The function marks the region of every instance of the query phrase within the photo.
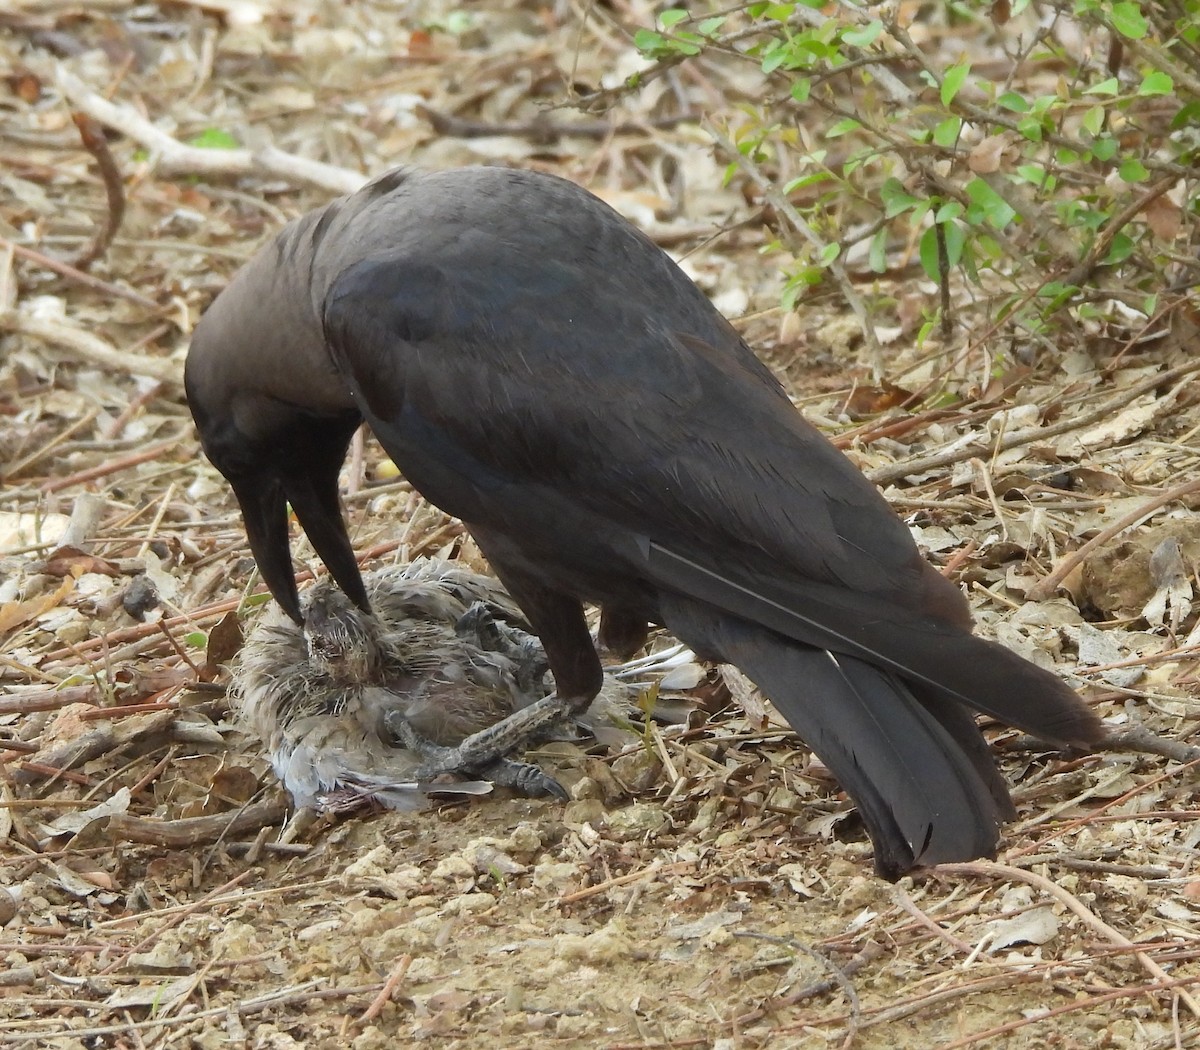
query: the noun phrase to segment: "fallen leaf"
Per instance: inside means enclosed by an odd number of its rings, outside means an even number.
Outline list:
[[[201,678],[205,681],[211,681],[215,679],[223,664],[227,664],[241,650],[244,638],[240,621],[237,612],[233,610],[226,614],[210,631],[206,648],[206,662]]]
[[[76,577],[90,573],[101,574],[115,578],[120,577],[122,573],[113,563],[72,546],[65,546],[57,549],[50,554],[42,568],[45,574],[60,578],[70,575]]]
[[[75,587],[76,580],[73,575],[64,580],[63,584],[53,592],[29,600],[6,603],[0,607],[0,634],[6,633],[21,625],[25,624],[59,606]]]
[[[1016,944],[1024,943],[1040,945],[1049,942],[1057,935],[1059,927],[1057,918],[1049,906],[1035,908],[1008,918],[998,919],[988,925],[992,935],[988,950],[994,952]]]
[[[968,166],[975,174],[990,174],[999,170],[1006,141],[1006,134],[999,134],[985,138],[972,149],[968,156]]]

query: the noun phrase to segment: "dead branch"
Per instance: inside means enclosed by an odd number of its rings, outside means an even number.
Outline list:
[[[1170,977],[1157,962],[1144,952],[1136,950],[1132,941],[1085,906],[1078,898],[1050,879],[1031,871],[991,861],[978,861],[971,863],[938,865],[935,870],[949,874],[1001,879],[1023,882],[1054,898],[1096,932],[1114,944],[1124,948],[1131,948],[1142,967],[1157,981],[1173,987]],[[1200,1003],[1191,992],[1180,989],[1177,993],[1193,1015],[1200,1018]]]
[[[147,356],[120,351],[91,333],[64,321],[35,316],[30,309],[15,309],[0,314],[0,329],[23,334],[39,340],[78,359],[121,373],[146,376],[182,388],[182,363],[171,359]]]
[[[55,272],[79,285],[100,293],[124,299],[156,313],[159,309],[159,304],[152,299],[133,291],[87,273],[65,262],[46,255],[31,248],[0,238],[0,250],[11,251],[15,254],[37,265]]]
[[[153,167],[167,174],[192,174],[217,176],[268,175],[317,186],[336,194],[352,193],[365,184],[368,178],[354,171],[290,154],[270,147],[257,151],[246,149],[212,149],[185,145],[166,133],[128,106],[113,103],[91,89],[81,80],[60,67],[57,74],[59,88],[74,107],[92,119],[136,141],[151,151]]]
[[[883,486],[911,475],[920,474],[974,458],[990,458],[999,452],[1081,429],[1087,425],[1109,418],[1119,409],[1166,384],[1175,384],[1200,370],[1200,361],[1193,361],[1150,377],[1130,387],[1097,408],[1080,414],[1071,414],[1069,418],[1050,426],[1037,426],[1002,434],[998,440],[992,441],[985,440],[936,453],[899,462],[890,466],[865,472],[876,485]]]
[[[1110,525],[1062,560],[1053,571],[1030,589],[1028,599],[1032,601],[1042,601],[1052,596],[1060,583],[1094,551],[1127,529],[1139,523],[1166,504],[1173,502],[1200,489],[1200,480],[1194,480],[1171,488],[1159,494]]]
[[[122,222],[126,204],[122,179],[105,137],[99,125],[82,112],[77,112],[72,115],[84,146],[96,161],[105,187],[108,206],[106,219],[87,247],[74,261],[73,265],[80,271],[86,271],[91,264],[106,253]]]
[[[115,841],[129,841],[175,849],[181,849],[210,844],[225,838],[244,834],[281,823],[290,811],[287,802],[281,797],[246,806],[241,809],[207,816],[165,820],[134,817],[127,814],[115,814],[109,818],[108,832]]]

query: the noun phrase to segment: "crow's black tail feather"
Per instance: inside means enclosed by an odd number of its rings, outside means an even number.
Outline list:
[[[875,866],[883,877],[894,879],[913,867],[994,855],[1000,824],[1014,815],[1007,789],[970,714],[958,704],[932,694],[922,697],[893,673],[852,657],[811,648],[687,598],[669,597],[663,600],[662,616],[671,631],[695,649],[740,667],[770,698],[788,722],[825,763],[858,806],[875,847]]]

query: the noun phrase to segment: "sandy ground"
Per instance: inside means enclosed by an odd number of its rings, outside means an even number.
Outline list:
[[[913,329],[935,292],[916,278],[873,286],[888,381],[912,392],[933,383],[948,396],[898,416],[834,291],[816,289],[793,314],[778,308],[787,256],[744,175],[722,183],[725,161],[693,117],[728,112],[754,84],[752,66],[681,67],[605,112],[553,107],[639,69],[623,28],[653,18],[648,5],[220,3],[24,5],[0,16],[3,112],[0,217],[4,352],[0,367],[0,453],[6,465],[0,571],[0,743],[4,774],[0,815],[0,1044],[28,1047],[573,1047],[1148,1048],[1192,1045],[1200,1030],[1194,768],[1195,690],[1187,644],[1197,543],[1192,496],[1159,497],[1196,478],[1194,362],[1166,338],[1115,357],[1115,334],[1011,359],[915,341]],[[415,814],[371,812],[292,823],[258,744],[235,726],[224,691],[236,617],[253,618],[259,600],[242,600],[253,573],[233,501],[195,442],[178,378],[191,324],[236,268],[279,224],[371,173],[396,164],[512,163],[564,173],[601,194],[672,251],[783,377],[805,411],[877,479],[933,559],[967,587],[982,631],[1069,675],[1116,731],[1149,730],[1175,744],[1154,755],[1127,745],[1093,756],[1046,753],[1004,730],[990,731],[1020,810],[997,861],[936,870],[890,886],[872,874],[869,845],[838,787],[796,739],[734,706],[655,729],[624,750],[555,745],[537,756],[574,791],[568,804],[497,798]],[[347,507],[370,566],[429,553],[477,561],[460,528],[415,497],[370,441],[346,473]],[[86,279],[55,263],[79,259],[111,222],[102,158],[115,164],[125,216]],[[71,109],[126,128],[84,150]],[[1042,596],[1035,583],[1057,569],[1064,585]],[[1001,432],[1022,438],[1001,452],[987,444]]]

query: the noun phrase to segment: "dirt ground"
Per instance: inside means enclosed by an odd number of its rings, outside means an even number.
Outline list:
[[[1129,347],[1102,325],[1061,349],[916,344],[915,329],[936,291],[917,277],[873,286],[887,381],[906,390],[941,389],[916,412],[897,413],[836,293],[819,288],[789,314],[779,308],[784,253],[747,178],[723,179],[726,162],[696,117],[721,118],[753,83],[751,66],[681,66],[610,109],[586,113],[558,102],[618,84],[639,67],[624,30],[653,20],[650,4],[251,1],[17,3],[0,11],[0,346],[0,639],[0,1044],[23,1047],[551,1047],[1166,1048],[1196,1045],[1200,1022],[1194,661],[1192,657],[1197,409],[1193,361],[1166,332]],[[256,615],[253,569],[232,497],[199,451],[179,384],[190,325],[238,266],[284,221],[394,164],[506,163],[563,173],[599,193],[672,252],[784,378],[803,410],[879,482],[931,558],[967,588],[982,632],[1065,674],[1123,738],[1097,755],[1049,754],[1009,730],[988,729],[1020,809],[997,861],[940,868],[890,886],[872,874],[869,845],[837,785],[796,739],[737,707],[654,729],[622,752],[557,744],[538,757],[574,791],[567,805],[502,797],[415,814],[372,812],[292,821],[259,745],[236,726],[224,689],[237,619]],[[429,554],[477,561],[461,529],[415,496],[370,440],[345,473],[347,505],[367,567]]]

